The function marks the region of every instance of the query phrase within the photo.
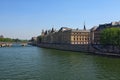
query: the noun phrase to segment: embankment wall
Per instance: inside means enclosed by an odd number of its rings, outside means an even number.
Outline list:
[[[46,48],[50,48],[62,50],[74,51],[87,52],[94,52],[95,50],[89,45],[77,45],[63,44],[38,44],[37,46]]]
[[[81,52],[85,52],[94,54],[101,55],[114,56],[119,56],[120,58],[120,54],[113,53],[105,52],[102,50],[95,49],[92,45],[88,44],[90,45],[86,44],[88,45],[83,44],[85,45],[77,45],[63,44],[47,44],[43,43],[45,44],[41,43],[43,44],[34,44],[37,46],[44,48],[49,48],[62,50],[73,51]]]

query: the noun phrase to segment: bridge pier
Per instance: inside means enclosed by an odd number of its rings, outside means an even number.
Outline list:
[[[25,46],[29,44],[26,43],[22,43],[21,46]]]

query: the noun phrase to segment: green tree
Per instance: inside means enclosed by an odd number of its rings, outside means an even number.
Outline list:
[[[13,40],[9,38],[0,38],[0,42],[13,42]]]
[[[106,45],[119,46],[120,48],[120,28],[107,28],[102,31],[100,40],[101,44]]]
[[[17,39],[5,38],[0,38],[0,42],[28,42],[28,40],[23,40]]]

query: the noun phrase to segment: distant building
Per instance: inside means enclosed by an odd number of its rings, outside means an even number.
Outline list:
[[[37,42],[37,37],[32,37],[31,41],[33,42]]]
[[[47,43],[52,44],[50,43],[57,44],[100,44],[100,39],[101,33],[104,29],[109,28],[116,27],[120,28],[120,21],[118,22],[113,22],[105,24],[100,24],[99,26],[95,26],[89,30],[86,30],[85,23],[84,26],[83,30],[76,29],[72,29],[67,27],[62,27],[57,31],[53,29],[55,28],[53,28],[50,30],[45,30],[47,31],[42,30],[41,36],[42,38],[41,42],[43,43]]]
[[[97,41],[95,41],[96,39],[94,38],[97,38],[97,34],[99,33],[96,32],[96,28],[97,30],[98,26],[93,26],[95,27],[91,28],[90,35],[91,40],[91,44],[93,44]]]
[[[60,30],[56,31],[52,28],[52,30],[47,30],[44,32],[43,30],[41,34],[42,38],[42,43],[47,43],[62,44],[89,44],[90,42],[90,30],[86,30],[86,28],[84,24],[84,29],[82,30],[77,29],[73,29],[65,27],[61,27]]]

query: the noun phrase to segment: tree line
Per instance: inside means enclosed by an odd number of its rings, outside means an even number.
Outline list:
[[[7,38],[0,38],[0,42],[28,42],[28,40],[15,39]]]

